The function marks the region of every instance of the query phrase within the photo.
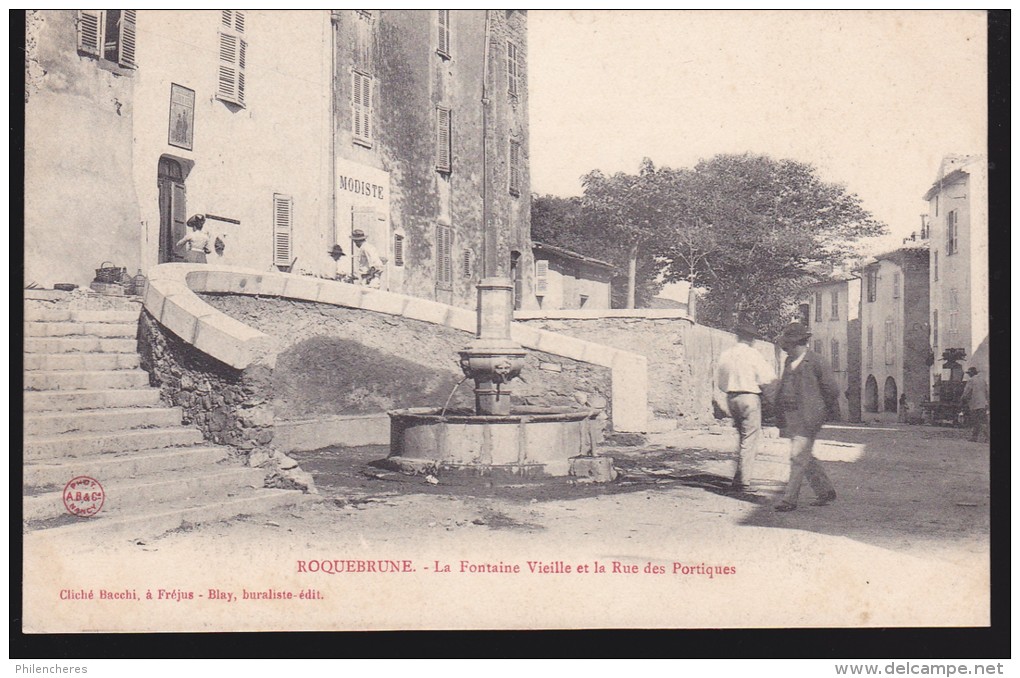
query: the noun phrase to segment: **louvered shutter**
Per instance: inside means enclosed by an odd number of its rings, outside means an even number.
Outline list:
[[[354,139],[366,143],[371,143],[372,139],[372,76],[354,70],[352,82],[352,114]]]
[[[437,225],[437,282],[444,287],[448,287],[452,282],[452,230],[449,226],[441,225]]]
[[[393,245],[394,257],[394,265],[400,267],[404,265],[404,236],[395,233]]]
[[[104,16],[104,10],[78,10],[78,29],[77,33],[78,43],[78,51],[82,53],[97,57],[102,56],[105,23]]]
[[[520,146],[519,142],[511,141],[509,153],[509,192],[514,195],[519,195],[520,191]]]
[[[187,217],[186,192],[184,183],[172,183],[171,196],[171,247],[175,246],[187,233],[187,227],[186,223]],[[187,244],[174,248],[172,261],[184,261],[184,255],[187,250]]]
[[[450,56],[450,10],[437,10],[438,24],[438,51],[445,56]]]
[[[246,43],[242,37],[245,23],[243,11],[223,10],[221,20],[221,27],[219,35],[219,58],[217,98],[243,106],[245,102],[245,77]]]
[[[136,62],[135,58],[136,48],[136,28],[137,10],[122,10],[119,23],[119,41],[118,64],[123,67],[130,68],[136,68]]]
[[[274,264],[279,267],[290,267],[292,260],[293,205],[293,197],[274,193],[273,202],[273,256]]]
[[[535,267],[536,289],[536,296],[543,296],[547,294],[549,284],[548,280],[549,264],[548,260],[535,260]]]
[[[462,271],[464,277],[470,277],[472,269],[471,266],[472,260],[471,251],[466,249],[462,252]]]
[[[436,166],[438,171],[443,172],[450,172],[452,168],[451,135],[451,110],[443,108],[437,108],[437,134],[436,138],[437,148],[437,153]]]

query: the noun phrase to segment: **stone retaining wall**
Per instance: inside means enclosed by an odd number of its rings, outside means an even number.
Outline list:
[[[734,334],[693,323],[690,319],[677,314],[660,313],[644,317],[615,314],[609,317],[541,318],[525,319],[518,315],[519,322],[529,327],[547,330],[640,354],[648,359],[648,403],[653,417],[677,420],[682,427],[698,427],[715,421],[712,403],[715,392],[714,373],[721,352],[736,342]],[[767,342],[758,342],[756,346],[773,365],[777,365],[775,346]]]

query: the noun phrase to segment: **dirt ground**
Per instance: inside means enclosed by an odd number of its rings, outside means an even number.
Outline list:
[[[178,563],[175,574],[189,572],[207,588],[215,585],[241,587],[252,581],[314,582],[358,614],[338,619],[326,613],[294,616],[284,609],[270,619],[229,617],[229,629],[291,627],[296,619],[310,628],[492,628],[986,625],[989,612],[989,447],[966,441],[967,431],[902,425],[826,427],[823,439],[854,445],[855,454],[842,461],[822,461],[840,497],[832,506],[812,507],[806,486],[797,511],[777,514],[772,508],[779,485],[752,495],[731,496],[724,491],[734,471],[736,437],[730,430],[677,431],[649,436],[640,446],[603,447],[601,454],[613,457],[621,477],[610,485],[580,484],[565,478],[538,480],[406,476],[372,465],[387,454],[386,447],[332,448],[292,455],[315,477],[320,499],[280,511],[104,547],[101,561],[160,571],[166,562]],[[358,579],[307,575],[301,561],[347,558],[412,558],[416,572],[410,580],[368,576]],[[537,562],[594,563],[622,568],[618,576],[528,576],[528,562]],[[523,567],[523,576],[470,573],[478,562]],[[240,559],[247,567],[224,578],[221,568]],[[549,603],[522,609],[520,596]],[[191,628],[187,619],[167,630]],[[219,629],[215,614],[203,623]],[[437,576],[447,564],[452,573]]]

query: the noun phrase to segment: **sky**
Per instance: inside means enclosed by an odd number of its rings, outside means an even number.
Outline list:
[[[753,152],[810,163],[824,180],[841,184],[861,197],[865,208],[889,226],[891,235],[868,244],[868,251],[888,250],[918,228],[927,206],[920,198],[933,183],[943,155],[987,152],[986,24],[984,12],[952,11],[794,11],[632,11],[530,10],[528,55],[531,187],[534,193],[567,196],[581,194],[580,177],[591,170],[636,172],[643,156],[659,165],[689,167],[716,154]]]

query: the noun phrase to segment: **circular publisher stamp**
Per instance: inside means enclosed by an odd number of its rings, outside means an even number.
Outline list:
[[[66,510],[73,515],[84,517],[92,517],[99,513],[105,502],[105,491],[98,481],[88,476],[79,476],[70,480],[65,486],[63,493],[63,499]]]

